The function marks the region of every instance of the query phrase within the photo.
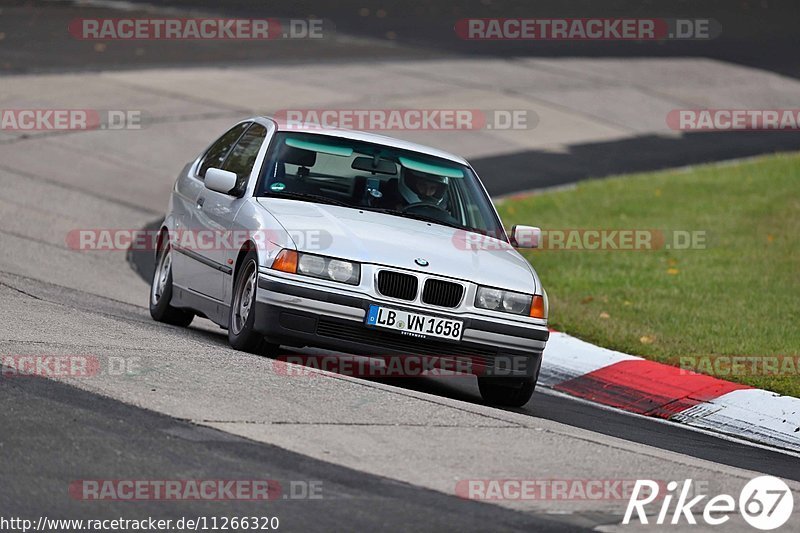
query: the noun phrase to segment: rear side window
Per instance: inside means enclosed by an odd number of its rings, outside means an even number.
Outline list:
[[[245,123],[236,125],[218,139],[207,151],[199,168],[198,175],[203,179],[208,168],[221,168],[230,151],[233,146],[250,123]]]
[[[263,125],[253,123],[250,127],[241,137],[238,142],[233,148],[224,163],[223,169],[237,174],[237,181],[236,190],[241,191],[245,186],[253,167],[260,148],[266,138],[267,130]]]

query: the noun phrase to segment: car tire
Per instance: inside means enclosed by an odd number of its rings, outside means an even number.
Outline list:
[[[178,326],[185,327],[191,323],[195,315],[190,311],[171,306],[173,288],[172,281],[172,252],[168,239],[164,238],[156,256],[156,266],[151,284],[149,308],[151,316],[156,321]]]
[[[531,398],[535,389],[537,378],[532,378],[528,377],[524,378],[490,378],[478,377],[478,384],[481,396],[486,403],[493,405],[508,407],[523,407]]]
[[[249,251],[236,271],[231,300],[228,331],[229,344],[235,349],[252,353],[273,356],[277,355],[278,345],[266,342],[263,335],[255,330],[256,298],[258,287],[258,261],[257,254],[253,251]]]

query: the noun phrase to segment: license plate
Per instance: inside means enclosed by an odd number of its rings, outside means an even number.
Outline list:
[[[434,337],[457,341],[461,339],[463,328],[463,321],[430,316],[422,314],[387,308],[371,304],[366,320],[367,326],[397,331],[411,336],[423,338]]]

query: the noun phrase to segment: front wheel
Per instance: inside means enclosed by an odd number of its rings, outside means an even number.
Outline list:
[[[151,286],[149,308],[151,316],[154,320],[178,326],[185,327],[191,323],[194,317],[193,312],[171,306],[171,301],[173,288],[172,281],[172,253],[169,241],[165,238],[157,254],[156,267]]]
[[[494,378],[478,377],[478,384],[481,395],[484,401],[489,404],[510,407],[522,407],[530,400],[533,394],[537,380],[536,377],[514,378],[502,377],[504,378]]]
[[[262,334],[255,330],[256,300],[258,281],[258,265],[257,256],[254,251],[249,251],[237,271],[231,301],[228,332],[229,342],[232,347],[238,350],[268,355],[274,355],[278,349],[278,345],[266,343]]]

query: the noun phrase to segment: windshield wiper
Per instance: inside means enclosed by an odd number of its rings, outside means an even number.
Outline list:
[[[438,224],[468,231],[474,231],[474,229],[457,223],[443,221],[434,217],[410,213],[406,213],[390,209],[382,208],[368,208],[362,207],[361,209],[383,213],[397,216],[407,218]]]
[[[266,197],[273,197],[302,200],[303,201],[310,201],[327,204],[353,208],[354,206],[343,201],[331,198],[321,195],[317,195],[308,193],[290,192],[270,192]]]

